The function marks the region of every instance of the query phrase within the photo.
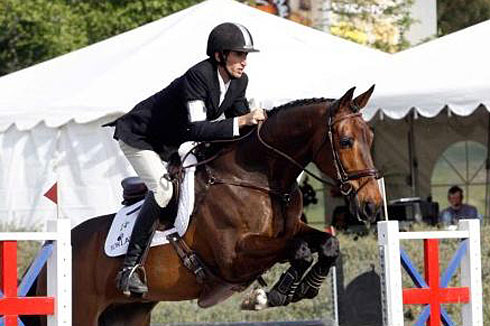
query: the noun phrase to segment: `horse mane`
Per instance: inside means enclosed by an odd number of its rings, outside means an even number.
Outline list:
[[[329,103],[335,101],[335,99],[329,98],[325,98],[321,97],[323,98],[312,98],[295,100],[281,105],[274,108],[268,111],[267,112],[268,116],[272,116],[278,113],[279,112],[292,107],[304,106],[323,102],[327,102]]]

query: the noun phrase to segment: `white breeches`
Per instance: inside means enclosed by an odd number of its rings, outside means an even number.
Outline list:
[[[142,150],[132,147],[120,140],[119,139],[119,144],[122,151],[138,175],[148,188],[148,189],[154,193],[155,199],[159,206],[163,208],[168,204],[171,199],[173,192],[173,184],[163,177],[167,173],[166,162],[162,161],[157,153],[151,150]]]

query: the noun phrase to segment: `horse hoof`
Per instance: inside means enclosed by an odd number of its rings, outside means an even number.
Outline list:
[[[242,310],[252,310],[256,311],[264,309],[268,307],[267,296],[266,292],[262,289],[254,289],[247,294],[242,302],[241,307]]]

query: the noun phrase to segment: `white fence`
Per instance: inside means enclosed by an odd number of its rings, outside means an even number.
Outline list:
[[[48,221],[48,232],[0,232],[0,241],[3,245],[9,243],[11,249],[2,252],[12,256],[10,263],[16,263],[16,252],[7,252],[15,250],[17,241],[53,241],[48,245],[52,246],[45,255],[47,260],[47,298],[54,298],[54,314],[47,314],[48,326],[72,326],[72,261],[71,238],[71,225],[69,219],[56,219],[58,220]],[[49,304],[45,304],[41,301],[34,298],[30,301],[30,297],[25,298],[20,286],[18,292],[16,284],[10,284],[10,289],[3,296],[0,300],[0,315],[4,315],[5,326],[17,325],[19,315],[25,315],[29,313],[27,303],[32,302],[34,308],[36,303],[45,308]],[[15,278],[16,275],[12,275],[16,269],[11,266],[7,267],[9,261],[4,256],[2,270],[3,274],[10,273],[10,278]],[[31,284],[38,274],[43,264],[38,264],[36,270],[31,273],[30,269],[25,277],[32,276]],[[2,275],[2,279],[5,279],[5,275]],[[43,257],[37,256],[42,260]],[[4,289],[7,285],[3,284]],[[35,261],[31,267],[35,265]]]
[[[462,239],[460,248],[461,256],[453,258],[448,269],[456,269],[460,261],[461,287],[469,289],[469,301],[462,306],[462,316],[463,326],[483,326],[481,268],[480,241],[480,220],[460,220],[457,231],[407,232],[399,232],[398,221],[386,221],[378,223],[378,239],[381,267],[381,285],[383,312],[383,325],[388,326],[404,326],[403,302],[409,291],[402,289],[401,259],[400,240],[407,239],[422,239],[426,241],[430,239]],[[450,318],[440,306],[440,302],[427,307],[425,316],[421,316],[416,325],[423,325],[427,319],[431,321],[426,325],[442,325],[441,318],[446,320],[446,324]],[[433,287],[427,285],[422,278],[419,287],[427,291],[431,291]],[[441,282],[437,284],[437,291],[446,291],[444,277]],[[438,267],[436,267],[430,272],[438,274]],[[438,281],[440,275],[432,275],[431,277]],[[445,277],[450,278],[452,274],[446,271]],[[434,312],[440,311],[439,315],[434,316]],[[431,307],[436,304],[440,307]],[[428,268],[426,256],[426,269]],[[436,252],[434,257],[438,257]],[[435,248],[438,248],[436,242]]]

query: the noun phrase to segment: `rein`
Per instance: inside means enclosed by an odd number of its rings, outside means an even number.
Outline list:
[[[293,186],[290,192],[285,192],[280,189],[276,189],[264,186],[256,185],[246,181],[241,180],[239,181],[230,179],[226,179],[212,175],[212,173],[205,166],[205,170],[208,176],[208,180],[207,181],[208,185],[219,184],[224,184],[254,189],[275,195],[281,198],[284,202],[289,203],[291,198],[291,195],[296,187],[296,185]],[[256,129],[252,129],[244,135],[238,138],[225,140],[217,140],[209,141],[204,144],[197,144],[190,150],[186,154],[182,160],[183,161],[196,149],[201,146],[208,146],[212,144],[222,144],[238,142],[250,136]],[[181,166],[179,170],[179,175],[184,170],[188,168],[202,166],[216,159],[224,153],[225,149],[221,149],[220,151],[208,158],[199,162],[185,166]],[[260,139],[259,131],[262,121],[260,121],[257,129],[257,133]],[[267,148],[270,146],[264,143]]]
[[[238,138],[233,139],[208,141],[203,144],[202,143],[198,143],[191,148],[183,157],[182,162],[184,162],[190,154],[194,152],[194,150],[202,146],[208,146],[212,144],[220,144],[237,142],[244,139],[248,137],[252,134],[254,130],[252,129],[246,134]],[[197,167],[208,163],[216,159],[224,153],[224,149],[222,149],[212,156],[204,160],[200,161],[196,163],[185,166],[181,165],[180,172],[186,169],[193,167]]]
[[[220,151],[208,158],[199,162],[185,166],[182,165],[178,170],[178,175],[180,176],[184,170],[192,167],[205,166],[205,171],[208,176],[207,185],[223,184],[249,188],[254,189],[275,195],[281,198],[284,202],[289,203],[293,192],[296,186],[293,186],[290,192],[285,192],[280,189],[276,189],[264,186],[256,185],[242,180],[238,181],[230,179],[226,179],[219,177],[213,175],[205,165],[223,155],[225,149],[221,149]],[[254,132],[254,128],[244,135],[235,139],[209,141],[203,144],[199,143],[192,147],[183,157],[182,162],[184,162],[191,153],[200,146],[208,146],[212,144],[222,144],[238,142],[250,136]],[[259,128],[262,123],[262,121],[260,121]]]
[[[266,143],[263,139],[260,134],[260,131],[263,125],[262,121],[261,121],[258,126],[257,131],[257,136],[261,144],[268,149],[273,152],[280,156],[281,156],[300,169],[317,180],[321,182],[332,186],[334,187],[337,186],[330,181],[319,176],[312,172],[302,165],[296,161],[296,160],[285,153]]]
[[[337,185],[328,180],[312,172],[289,155],[278,149],[268,144],[262,137],[260,132],[266,121],[260,121],[256,129],[256,134],[260,143],[269,150],[282,157],[301,170],[320,182],[334,187],[338,187],[344,196],[355,196],[368,182],[367,180],[359,186],[356,190],[350,181],[359,179],[365,177],[372,177],[379,179],[379,171],[374,168],[370,168],[354,171],[346,171],[338,153],[335,149],[333,128],[335,124],[347,119],[359,118],[363,115],[358,112],[342,116],[337,119],[333,119],[332,109],[330,112],[328,120],[328,135],[323,142],[314,155],[313,160],[315,159],[319,152],[329,140],[332,154],[337,177]],[[255,185],[245,181],[227,180],[213,176],[207,168],[206,170],[208,177],[208,184],[225,184],[250,188],[274,194],[281,197],[284,201],[289,202],[292,193],[295,187],[288,193],[268,187]],[[204,160],[185,166],[182,165],[179,170],[181,173],[188,168],[204,165],[216,159],[223,154],[225,149],[222,149],[214,155]],[[250,136],[254,132],[254,128],[245,135],[234,139],[208,141],[203,145],[233,143],[242,140]],[[193,151],[204,144],[196,144],[192,149],[188,151],[182,160],[184,162]]]

